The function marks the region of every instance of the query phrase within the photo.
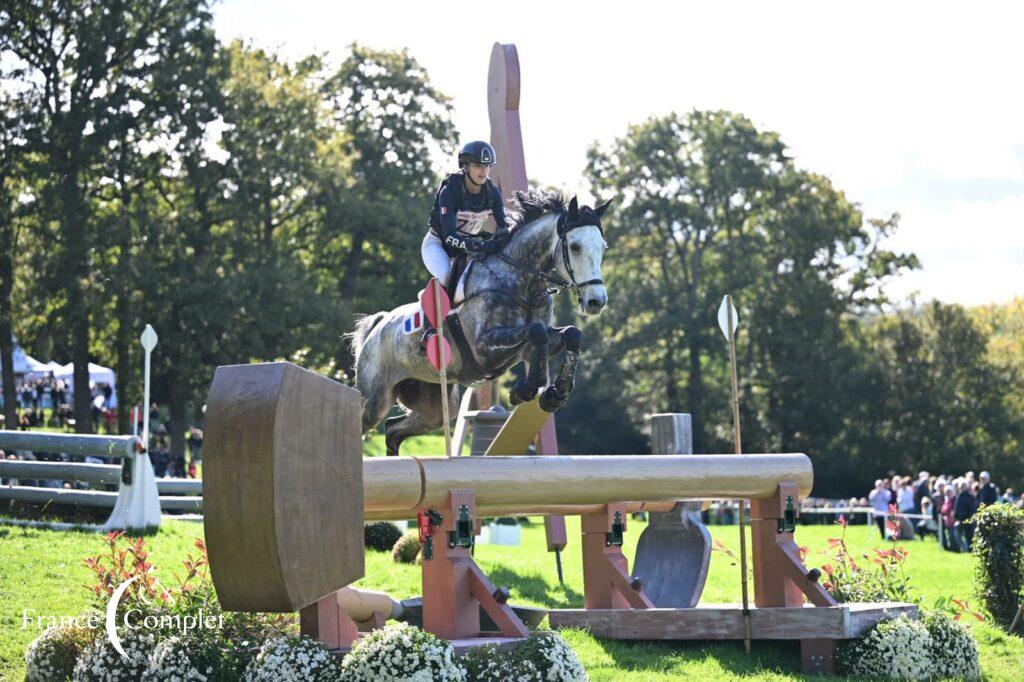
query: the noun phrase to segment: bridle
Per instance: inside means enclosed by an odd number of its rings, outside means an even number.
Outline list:
[[[598,218],[584,222],[577,221],[569,222],[567,218],[567,213],[563,212],[559,216],[556,229],[559,238],[553,250],[560,253],[565,270],[569,277],[565,278],[557,271],[557,267],[547,272],[541,271],[529,264],[518,261],[503,253],[504,245],[494,255],[515,269],[527,272],[544,281],[548,285],[545,294],[556,294],[565,289],[571,290],[576,299],[578,304],[582,304],[582,287],[593,285],[604,285],[604,281],[600,278],[592,279],[582,282],[577,281],[570,261],[567,235],[574,229],[590,226],[597,227],[603,238],[603,231]]]
[[[559,217],[557,228],[563,264],[569,277],[568,283],[562,277],[562,288],[569,288],[576,298],[578,303],[582,304],[582,287],[593,285],[604,285],[603,279],[599,278],[592,279],[582,282],[577,282],[569,257],[569,246],[567,237],[568,233],[574,229],[590,225],[597,227],[603,238],[603,230],[598,219],[586,225],[579,222],[571,223],[567,222],[567,213],[562,213]]]

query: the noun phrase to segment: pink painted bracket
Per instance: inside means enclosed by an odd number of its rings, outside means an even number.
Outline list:
[[[644,592],[639,581],[630,577],[628,561],[621,550],[621,546],[608,541],[616,523],[620,523],[624,532],[627,514],[622,504],[605,505],[603,512],[581,516],[584,582],[584,608],[589,609],[611,609],[626,608],[643,609],[656,608]]]
[[[441,523],[432,530],[433,553],[431,558],[424,557],[422,568],[423,614],[424,629],[440,637],[451,640],[481,637],[479,609],[484,609],[499,628],[502,636],[520,638],[528,636],[529,630],[506,602],[507,596],[495,588],[472,559],[469,548],[454,546],[456,526],[464,506],[471,522],[476,520],[475,496],[471,490],[451,490],[446,505],[437,510],[442,516]]]

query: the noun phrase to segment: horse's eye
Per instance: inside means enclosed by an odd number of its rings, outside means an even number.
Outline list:
[[[581,247],[578,243],[574,243],[570,245],[570,250],[574,252],[574,253],[578,253],[581,251]]]

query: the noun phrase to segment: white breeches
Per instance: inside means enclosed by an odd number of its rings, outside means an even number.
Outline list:
[[[432,230],[428,230],[422,242],[421,255],[427,269],[441,284],[447,288],[447,282],[451,269],[451,261],[442,244],[441,240],[434,234]]]

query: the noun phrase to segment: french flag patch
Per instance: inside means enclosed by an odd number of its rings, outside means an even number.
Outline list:
[[[446,215],[448,211],[447,212],[447,207],[443,206],[441,208],[440,206],[440,211],[441,215]]]
[[[424,316],[421,309],[418,309],[417,311],[406,316],[404,320],[404,331],[407,335],[413,333],[422,329],[424,325]]]

